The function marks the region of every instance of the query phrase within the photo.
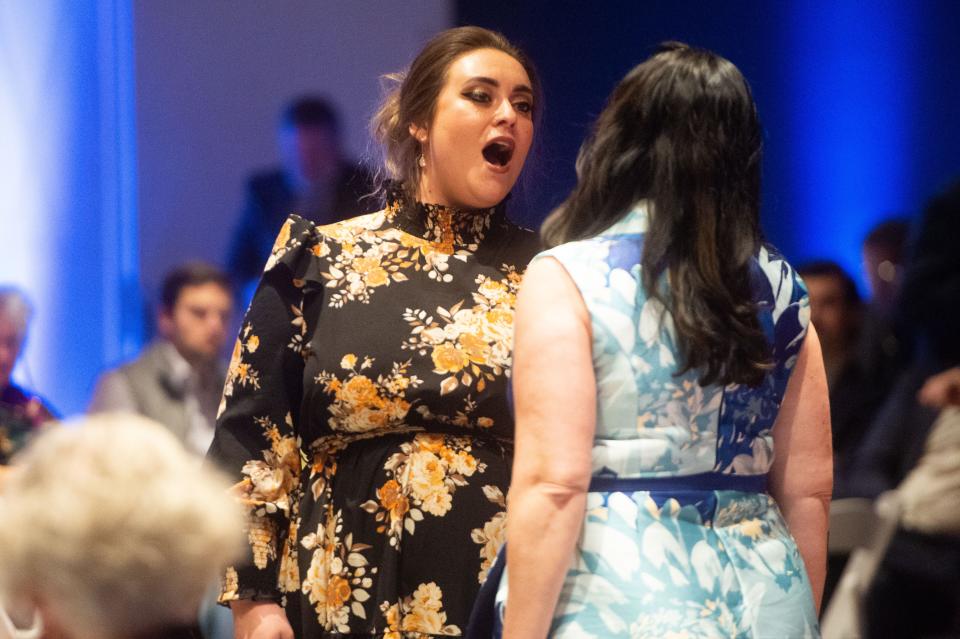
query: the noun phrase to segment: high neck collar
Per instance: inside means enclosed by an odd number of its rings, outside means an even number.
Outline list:
[[[462,250],[476,251],[492,228],[501,221],[504,213],[502,204],[486,209],[464,209],[435,204],[409,200],[399,184],[393,183],[387,188],[387,210],[394,222],[400,230],[430,242],[443,252],[451,253]]]

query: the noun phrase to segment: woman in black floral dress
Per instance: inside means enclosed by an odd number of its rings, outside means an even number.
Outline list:
[[[385,210],[320,228],[294,215],[283,225],[236,343],[210,458],[237,477],[236,493],[250,509],[248,562],[228,569],[221,600],[233,607],[238,636],[256,638],[344,636],[389,637],[458,636],[465,628],[471,604],[502,541],[514,422],[507,403],[515,296],[525,265],[538,249],[537,238],[505,219],[503,202],[521,171],[533,137],[540,89],[531,64],[499,34],[475,27],[447,30],[429,42],[374,119],[374,131],[384,144],[389,182]]]

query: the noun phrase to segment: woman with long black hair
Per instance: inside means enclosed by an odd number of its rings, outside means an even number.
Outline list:
[[[817,635],[817,609],[824,577],[827,514],[831,485],[830,426],[823,364],[803,285],[785,259],[762,241],[758,215],[761,132],[749,87],[735,65],[714,53],[670,42],[628,74],[614,91],[579,156],[577,187],[545,223],[542,234],[549,248],[531,263],[519,295],[515,339],[516,454],[508,510],[507,576],[500,581],[496,598],[506,637],[659,637],[674,636],[801,637]]]

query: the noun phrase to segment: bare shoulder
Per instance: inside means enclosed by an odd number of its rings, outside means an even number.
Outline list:
[[[542,256],[531,263],[525,272],[518,300],[518,312],[526,314],[532,313],[549,317],[554,321],[565,318],[583,320],[588,317],[586,306],[578,288],[570,274],[560,261],[550,256]]]

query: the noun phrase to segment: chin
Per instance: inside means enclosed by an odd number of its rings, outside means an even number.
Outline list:
[[[503,201],[510,192],[510,188],[505,188],[499,184],[495,186],[486,186],[476,190],[473,197],[475,204],[470,208],[477,208],[481,209],[494,207]]]

